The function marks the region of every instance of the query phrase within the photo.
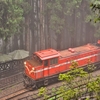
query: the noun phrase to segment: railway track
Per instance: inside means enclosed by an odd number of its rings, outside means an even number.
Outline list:
[[[24,89],[21,90],[15,93],[10,95],[3,98],[0,98],[0,100],[19,100],[24,97],[31,96],[36,96],[38,94],[38,90],[31,91]],[[52,85],[48,86],[47,87],[48,90],[51,90],[53,88],[58,88],[61,84],[61,82],[57,83],[56,83]],[[28,100],[30,100],[29,98]]]
[[[17,92],[5,97],[6,98],[0,98],[3,100],[11,100],[9,99],[14,100],[12,99],[18,97],[16,96],[21,96],[21,95],[26,93],[30,91],[27,91],[29,90],[23,89],[19,91],[17,91]]]
[[[17,93],[16,92],[21,90],[24,89],[23,83],[21,82],[19,82],[17,83],[4,88],[0,89],[0,99],[1,100],[1,98],[3,98],[9,96],[11,94]]]
[[[32,98],[34,97],[38,94],[38,90],[30,91],[25,89],[21,89],[23,90],[17,91],[17,92],[2,98],[0,98],[0,100],[32,100],[30,99],[34,100],[36,100]],[[54,88],[56,88],[57,89],[60,85],[61,87],[62,82],[58,82],[60,83],[56,83],[52,85],[48,86],[47,85],[47,90],[49,90],[50,88],[50,90]],[[99,76],[100,74],[100,70],[97,71],[93,72],[92,71],[93,78],[95,76]],[[27,99],[24,98],[28,97],[27,98]],[[36,99],[39,100],[41,99]]]

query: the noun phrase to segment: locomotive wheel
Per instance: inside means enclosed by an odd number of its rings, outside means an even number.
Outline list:
[[[43,86],[44,84],[44,82],[42,81],[38,81],[37,84],[37,88],[39,88]]]
[[[27,76],[25,79],[25,83],[28,85],[31,85],[31,81]]]
[[[33,83],[32,85],[32,89],[35,89],[36,87],[36,83]]]
[[[52,85],[55,81],[55,80],[54,78],[50,80],[51,82]]]
[[[44,83],[45,86],[48,85],[49,82],[47,78],[46,80],[45,78]]]
[[[25,88],[28,88],[29,87],[29,83],[26,77],[23,82]]]

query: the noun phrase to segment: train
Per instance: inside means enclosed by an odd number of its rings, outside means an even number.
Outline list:
[[[37,87],[46,86],[53,83],[53,82],[58,81],[58,78],[59,74],[64,73],[72,69],[69,67],[71,66],[71,62],[74,61],[78,62],[78,67],[85,67],[87,64],[89,60],[90,60],[92,64],[99,64],[100,62],[100,40],[98,40],[97,43],[88,43],[88,44],[73,48],[69,48],[65,50],[58,51],[54,49],[51,48],[49,49],[38,51],[33,53],[31,58],[24,61],[24,75],[23,73],[24,79],[24,84],[25,88],[29,88],[33,89]]]

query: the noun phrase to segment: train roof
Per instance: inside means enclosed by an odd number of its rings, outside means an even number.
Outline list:
[[[36,52],[34,53],[39,57],[40,57],[41,60],[44,60],[56,57],[59,57],[60,55],[60,53],[53,49],[46,49],[48,50],[44,50]]]
[[[70,48],[65,50],[59,51],[55,51],[57,50],[51,49],[43,50],[35,52],[36,55],[42,60],[44,60],[52,58],[59,57],[63,58],[64,57],[73,56],[79,54],[85,53],[86,52],[90,52],[90,51],[98,49],[99,47],[93,44],[87,43],[89,44],[81,46],[74,48]]]
[[[83,53],[92,51],[98,49],[99,47],[93,44],[88,43],[87,45],[81,46],[74,48],[70,48],[65,50],[59,51],[59,52],[61,56],[60,55],[61,58],[64,57],[72,56],[76,54],[77,55],[78,54],[82,54]]]

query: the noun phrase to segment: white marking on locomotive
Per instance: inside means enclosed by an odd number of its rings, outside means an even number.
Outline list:
[[[30,75],[33,71],[34,73],[34,68],[33,67],[31,71],[29,71],[29,73]]]
[[[36,73],[37,73],[48,70],[49,69],[56,68],[60,66],[66,65],[71,63],[71,61],[67,61],[69,62],[66,62],[59,64],[55,66],[53,66],[46,68],[35,71],[33,72]],[[74,60],[72,61],[78,61],[83,60],[88,58],[89,59],[92,57],[100,55],[100,54],[95,54],[85,57]]]
[[[30,71],[27,65],[25,65],[26,69],[29,71]]]

